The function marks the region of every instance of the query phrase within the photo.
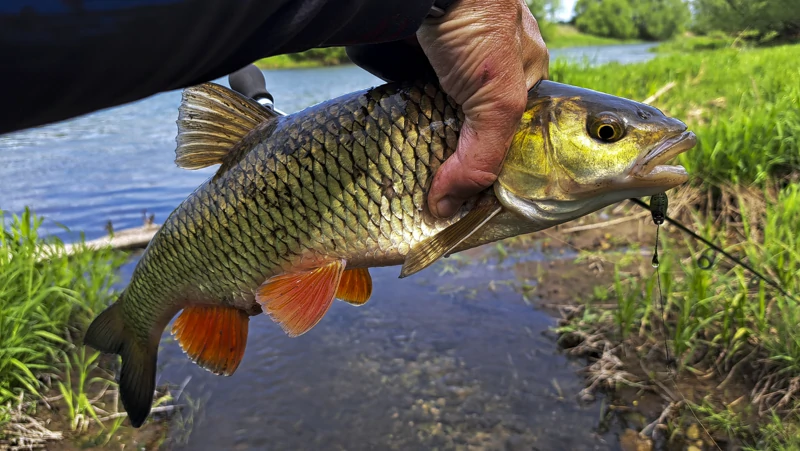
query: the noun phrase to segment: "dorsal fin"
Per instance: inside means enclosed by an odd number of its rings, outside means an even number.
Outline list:
[[[263,107],[256,102],[230,89],[215,83],[204,83],[184,90],[177,120],[178,129],[176,155],[176,165],[186,169],[199,169],[224,162],[227,155],[247,134],[261,124],[276,117],[275,113]]]

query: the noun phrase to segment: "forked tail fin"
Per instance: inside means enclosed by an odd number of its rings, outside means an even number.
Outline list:
[[[104,311],[91,323],[84,337],[84,343],[102,352],[119,354],[122,359],[122,366],[119,377],[119,392],[121,400],[133,427],[139,428],[149,415],[154,397],[158,343],[141,344],[126,331],[122,316],[122,305],[120,299]]]

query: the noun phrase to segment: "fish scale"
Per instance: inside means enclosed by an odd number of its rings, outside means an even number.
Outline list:
[[[154,389],[156,357],[161,331],[181,311],[172,332],[191,360],[217,374],[233,374],[243,355],[249,317],[265,312],[291,336],[307,332],[321,319],[335,298],[360,306],[371,296],[372,282],[366,268],[402,264],[400,277],[416,273],[443,256],[483,244],[561,224],[633,195],[650,195],[686,181],[685,170],[659,164],[692,146],[696,140],[683,124],[646,105],[588,90],[544,81],[529,92],[528,103],[495,184],[469,200],[450,219],[437,219],[429,212],[425,202],[434,173],[455,150],[464,115],[454,100],[432,83],[392,84],[349,94],[284,117],[277,117],[256,103],[222,86],[209,83],[185,90],[179,112],[176,163],[190,170],[220,163],[220,169],[175,209],[149,244],[121,298],[93,321],[84,341],[102,351],[121,354],[120,396],[133,425],[138,427],[149,414]],[[632,138],[607,140],[603,136],[622,137],[626,132]]]
[[[336,105],[323,104],[311,109],[302,118],[282,118],[269,139],[261,142],[240,163],[198,189],[198,195],[189,198],[166,221],[151,247],[169,247],[180,255],[181,269],[170,271],[171,289],[159,283],[160,294],[148,288],[152,274],[174,264],[159,251],[142,259],[129,290],[128,300],[139,292],[160,300],[154,304],[171,307],[186,301],[180,294],[193,287],[201,287],[203,294],[238,305],[253,301],[252,290],[304,253],[345,251],[348,255],[339,255],[357,266],[371,266],[372,260],[389,257],[395,264],[401,255],[390,255],[398,242],[411,243],[440,230],[459,217],[446,221],[422,220],[423,197],[431,180],[424,175],[433,173],[444,158],[454,151],[455,137],[463,116],[431,84],[393,92],[381,88],[338,100]],[[401,112],[410,110],[424,115],[431,121],[402,120]],[[257,252],[260,247],[267,247],[271,241],[275,243],[270,252]],[[446,139],[427,143],[424,136],[435,136]],[[204,269],[213,265],[217,271],[211,276]],[[208,233],[195,235],[189,232],[200,228]],[[249,286],[251,292],[240,292],[240,286]],[[425,166],[425,174],[416,173],[420,166]],[[418,155],[434,156],[422,161]],[[183,240],[173,239],[177,231]]]

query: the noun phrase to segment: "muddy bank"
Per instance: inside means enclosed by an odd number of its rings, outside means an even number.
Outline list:
[[[163,384],[157,388],[156,398],[160,403],[154,410],[153,420],[139,430],[130,427],[112,381],[118,363],[109,356],[100,356],[95,367],[85,373],[83,390],[79,386],[81,370],[72,370],[69,380],[64,372],[41,375],[47,387],[39,400],[26,402],[12,406],[10,422],[4,426],[6,436],[0,440],[0,450],[43,449],[61,451],[86,450],[148,450],[168,449],[175,441],[169,432],[171,426],[192,411],[169,393],[180,393],[180,387]],[[89,402],[94,412],[89,411],[81,402]],[[59,387],[59,383],[72,388],[64,391]]]
[[[762,286],[753,276],[721,258],[704,263],[699,256],[714,257],[688,241],[677,230],[662,229],[661,267],[655,268],[652,262],[654,225],[647,216],[623,229],[616,229],[614,234],[628,243],[641,243],[631,249],[616,249],[595,238],[589,241],[582,257],[570,262],[550,262],[547,269],[551,279],[542,283],[549,302],[541,306],[557,310],[561,318],[556,329],[558,345],[568,355],[584,360],[585,389],[577,396],[582,402],[593,403],[601,393],[609,404],[599,428],[612,424],[625,429],[619,441],[624,450],[782,449],[797,441],[795,415],[800,387],[789,366],[779,364],[784,357],[771,350],[763,338],[757,337],[747,309],[758,311],[760,293],[762,315],[769,320],[770,311],[792,316],[793,310]],[[693,221],[687,212],[699,208],[693,202],[690,209],[677,212],[686,224]],[[783,321],[769,330],[781,342]],[[722,217],[739,219],[738,212],[728,206]],[[750,234],[764,233],[762,228],[752,227]],[[758,210],[751,207],[749,213],[758,216]],[[541,274],[541,267],[530,270]],[[554,306],[553,299],[562,300]]]

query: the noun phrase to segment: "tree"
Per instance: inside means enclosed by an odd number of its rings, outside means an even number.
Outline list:
[[[773,34],[786,39],[800,39],[800,1],[796,0],[694,0],[693,5],[695,12],[695,28],[701,32],[708,32],[716,30],[732,33],[736,33],[748,30],[763,36]]]
[[[539,21],[545,20],[549,22],[557,22],[556,14],[561,6],[561,0],[526,0],[528,6],[535,18]]]
[[[666,40],[680,33],[689,21],[691,16],[688,5],[682,0],[641,0],[635,3],[634,15],[639,37],[646,40]]]
[[[636,37],[647,40],[666,40],[679,33],[690,18],[689,6],[682,0],[579,0],[576,4],[575,10],[576,16],[575,24],[583,32],[596,35],[624,39],[628,39]]]
[[[634,10],[628,0],[580,0],[576,3],[575,10],[576,16],[575,25],[581,31],[592,35],[603,36],[621,39],[629,39],[637,36],[637,29],[634,19]]]
[[[560,6],[560,0],[525,0],[531,12],[536,19],[545,42],[547,42],[555,35],[555,28],[554,24],[555,20],[555,14]]]

